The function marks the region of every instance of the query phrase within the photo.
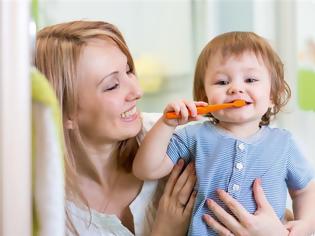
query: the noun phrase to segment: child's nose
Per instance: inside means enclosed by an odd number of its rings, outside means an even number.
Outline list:
[[[244,93],[244,89],[243,88],[240,84],[234,83],[233,85],[232,83],[228,90],[228,94],[233,94]]]

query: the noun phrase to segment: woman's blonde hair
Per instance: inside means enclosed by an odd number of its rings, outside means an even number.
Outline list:
[[[62,111],[62,120],[64,122],[76,115],[78,110],[77,65],[82,49],[92,39],[97,39],[112,40],[126,56],[131,72],[135,73],[134,63],[129,50],[123,37],[119,30],[112,24],[100,21],[74,21],[72,22],[58,24],[46,27],[38,32],[36,40],[35,65],[47,78],[54,89]],[[66,189],[67,199],[71,198],[80,199],[82,203],[88,207],[87,201],[84,198],[77,182],[78,171],[80,167],[75,157],[80,153],[85,153],[84,146],[78,124],[74,121],[74,129],[68,129],[64,126],[65,155]],[[127,140],[119,142],[115,151],[113,154],[117,156],[118,164],[119,168],[124,168],[127,172],[131,171],[133,159],[138,148],[136,136]],[[90,163],[88,158],[84,158],[80,157],[80,161],[90,168],[91,177],[100,182],[100,178],[96,174],[95,167]],[[67,221],[69,224],[69,216]]]
[[[229,32],[220,35],[211,40],[202,51],[197,61],[194,78],[193,96],[195,100],[208,102],[204,86],[205,76],[208,64],[210,63],[212,57],[221,55],[224,61],[231,56],[237,56],[241,55],[245,52],[253,52],[257,57],[261,57],[263,59],[264,63],[269,71],[271,78],[271,98],[274,104],[274,106],[267,111],[262,118],[260,125],[269,125],[271,117],[276,115],[287,103],[291,95],[291,92],[288,84],[284,79],[283,63],[280,58],[265,39],[252,32]],[[219,122],[210,114],[210,120],[215,123]]]

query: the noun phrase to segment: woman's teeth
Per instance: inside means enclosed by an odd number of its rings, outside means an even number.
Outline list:
[[[132,109],[121,114],[121,118],[128,118],[132,116],[137,112],[137,108],[136,107],[132,108]]]

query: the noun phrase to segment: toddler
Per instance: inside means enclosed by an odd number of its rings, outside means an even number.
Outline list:
[[[222,189],[236,199],[251,213],[256,212],[256,204],[253,197],[252,188],[253,181],[257,178],[261,179],[263,189],[268,200],[278,217],[282,219],[285,213],[287,189],[291,195],[295,220],[288,225],[288,230],[295,235],[308,235],[315,230],[315,192],[314,171],[301,153],[289,132],[283,129],[269,127],[270,119],[277,114],[287,102],[290,96],[290,89],[284,78],[283,65],[279,57],[265,39],[251,32],[230,32],[218,36],[208,43],[199,56],[196,68],[194,82],[194,99],[202,102],[189,102],[184,100],[168,104],[164,112],[174,111],[182,117],[178,119],[168,120],[163,116],[148,133],[136,156],[133,166],[134,174],[142,179],[156,179],[161,178],[169,174],[174,164],[182,157],[187,162],[194,161],[197,178],[197,196],[188,235],[215,235],[214,230],[206,226],[202,220],[205,215],[215,217],[205,204],[208,199],[212,199],[225,208],[216,193],[216,189]],[[231,108],[214,112],[209,115],[209,120],[186,126],[174,132],[175,127],[197,119],[196,106],[203,106],[211,104],[229,103],[239,99],[244,100],[246,105],[239,108]]]

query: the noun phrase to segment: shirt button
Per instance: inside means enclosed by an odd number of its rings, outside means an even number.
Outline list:
[[[234,183],[232,189],[235,191],[239,191],[240,187],[239,185],[235,184]]]
[[[245,147],[244,143],[240,143],[242,144],[238,144],[240,145],[238,146],[241,151],[242,151],[246,148]]]
[[[238,170],[242,170],[243,168],[243,164],[239,162],[239,163],[236,164],[236,167]]]

